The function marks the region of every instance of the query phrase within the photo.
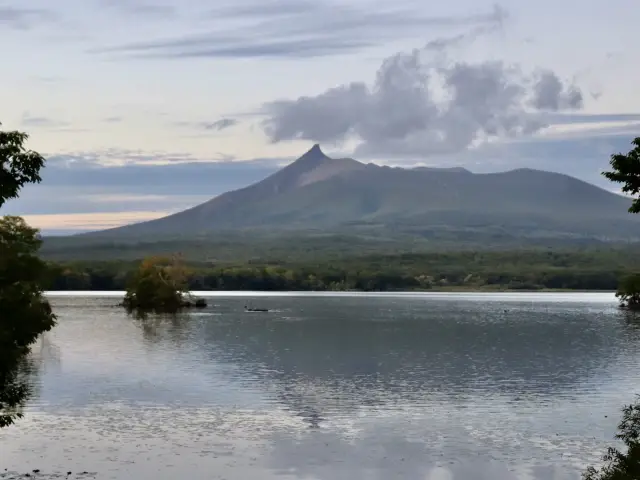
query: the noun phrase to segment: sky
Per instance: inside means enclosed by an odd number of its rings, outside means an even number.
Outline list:
[[[259,180],[294,160],[317,142],[329,156],[349,156],[364,162],[402,166],[462,166],[478,173],[528,167],[565,173],[615,191],[600,174],[612,153],[629,151],[633,137],[640,136],[640,66],[634,54],[640,15],[636,0],[585,0],[581,2],[508,0],[497,3],[468,0],[429,2],[414,0],[259,0],[0,0],[0,42],[3,46],[0,85],[0,129],[26,131],[30,136],[27,146],[48,158],[41,185],[26,187],[19,199],[6,202],[0,214],[18,214],[45,233],[67,233],[105,228],[166,215]]]

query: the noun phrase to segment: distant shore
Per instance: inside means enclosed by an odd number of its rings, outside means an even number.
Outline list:
[[[400,253],[393,255],[368,255],[337,259],[332,257],[310,256],[305,261],[264,259],[244,263],[215,265],[210,263],[184,262],[188,272],[188,290],[195,291],[351,291],[387,292],[394,291],[471,292],[602,291],[617,291],[620,279],[640,270],[640,258],[630,252],[613,250],[564,252],[519,250],[496,252],[461,252]],[[126,289],[132,274],[138,268],[139,262],[106,262],[92,261],[88,262],[50,263],[50,279],[47,289],[53,291],[122,291]]]
[[[609,294],[614,295],[616,291],[606,290],[560,289],[527,289],[489,288],[451,287],[445,288],[403,290],[368,291],[360,290],[236,290],[200,290],[189,292],[195,295],[205,296],[244,295],[251,295],[270,296],[300,294],[300,295],[315,294],[324,296],[353,294],[386,295],[396,295],[458,293],[477,294],[489,294],[493,293],[510,294],[559,293]],[[45,295],[54,296],[92,296],[115,297],[124,296],[125,291],[87,290],[53,290],[45,292]]]

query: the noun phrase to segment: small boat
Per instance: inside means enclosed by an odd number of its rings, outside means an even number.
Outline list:
[[[250,312],[267,312],[270,310],[263,308],[252,308],[245,306],[245,311]]]

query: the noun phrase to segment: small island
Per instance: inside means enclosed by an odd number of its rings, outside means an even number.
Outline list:
[[[633,274],[623,279],[616,294],[616,296],[619,300],[621,308],[636,311],[640,310],[640,274]]]
[[[203,308],[207,306],[206,300],[201,298],[195,298],[190,294],[188,286],[189,271],[177,257],[150,257],[143,261],[130,279],[122,305],[129,311],[143,314],[150,313],[165,313],[172,314],[186,308]]]

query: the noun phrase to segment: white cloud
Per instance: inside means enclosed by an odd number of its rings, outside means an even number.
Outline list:
[[[564,110],[579,110],[583,108],[583,95],[578,86],[560,79],[557,74],[547,69],[526,73],[521,68],[498,61],[462,62],[431,54],[432,42],[423,48],[390,56],[383,61],[371,85],[361,82],[354,82],[329,89],[317,95],[269,102],[264,105],[264,130],[273,143],[301,139],[319,142],[342,143],[353,138],[360,142],[355,152],[366,155],[437,155],[460,152],[488,140],[532,135],[550,125],[540,113]],[[441,54],[452,39],[437,43]],[[476,37],[477,32],[457,39]]]

